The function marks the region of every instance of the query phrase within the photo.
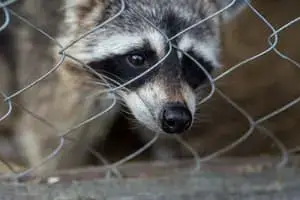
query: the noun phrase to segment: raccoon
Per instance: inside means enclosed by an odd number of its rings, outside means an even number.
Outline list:
[[[47,81],[37,86],[38,91],[29,103],[24,96],[24,103],[38,116],[52,123],[47,127],[44,122],[27,115],[21,117],[15,131],[23,153],[30,166],[37,166],[61,144],[63,145],[58,154],[39,167],[39,173],[79,166],[86,162],[86,146],[93,145],[96,141],[103,140],[113,125],[116,117],[120,113],[121,105],[125,104],[142,128],[138,129],[141,136],[146,142],[157,134],[161,137],[153,146],[153,153],[157,159],[167,159],[175,148],[170,140],[170,136],[179,135],[189,130],[193,123],[195,113],[197,109],[197,104],[203,97],[199,91],[200,86],[207,82],[209,74],[219,68],[220,30],[221,25],[226,23],[242,11],[245,6],[244,1],[216,0],[123,0],[65,0],[63,21],[59,35],[57,39],[60,44],[53,47],[53,61],[62,63]],[[80,123],[89,118],[106,110],[110,105],[112,108],[99,117],[94,119],[84,126],[76,127]],[[77,143],[58,137],[63,135],[72,137]],[[210,16],[209,20],[203,20]],[[215,14],[225,8],[222,12]]]

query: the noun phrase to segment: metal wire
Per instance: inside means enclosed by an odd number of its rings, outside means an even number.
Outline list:
[[[281,158],[282,158],[280,162],[278,163],[276,167],[279,169],[285,167],[287,165],[289,158],[289,153],[285,145],[270,131],[266,128],[261,126],[257,126],[257,127],[261,132],[265,134],[273,140],[278,147],[282,155]]]
[[[209,94],[202,98],[197,105],[203,104],[212,98],[215,93],[218,94],[245,118],[248,122],[249,126],[248,130],[244,133],[235,141],[210,155],[201,158],[196,150],[184,140],[179,137],[174,137],[178,142],[190,152],[195,161],[195,171],[201,170],[201,163],[210,161],[228,152],[247,140],[253,133],[255,129],[268,136],[278,147],[281,153],[281,159],[276,167],[281,168],[287,164],[289,157],[289,153],[298,150],[287,150],[287,148],[272,131],[263,126],[263,123],[270,120],[299,103],[300,96],[283,106],[264,116],[259,119],[255,120],[250,114],[216,86],[216,82],[220,80],[251,62],[271,52],[275,52],[280,58],[285,60],[300,69],[300,63],[281,52],[276,48],[279,42],[279,34],[283,31],[288,31],[288,28],[300,21],[300,16],[294,19],[277,29],[275,29],[265,16],[261,13],[247,0],[245,2],[250,10],[266,25],[264,26],[272,31],[266,43],[270,45],[267,49],[242,61],[231,67],[223,73],[213,78],[208,71],[194,58],[186,52],[182,50],[173,43],[174,40],[207,21],[219,15],[234,6],[237,0],[232,0],[228,5],[196,23],[172,36],[170,38],[150,20],[145,17],[140,11],[132,10],[136,14],[163,37],[168,47],[166,53],[159,61],[137,76],[123,84],[120,84],[114,80],[109,80],[109,78],[103,75],[98,73],[86,64],[72,55],[68,54],[67,50],[72,47],[77,43],[122,15],[126,8],[126,0],[120,0],[120,10],[113,16],[97,26],[87,31],[71,41],[67,45],[63,45],[57,41],[54,37],[32,23],[27,19],[8,7],[17,0],[9,0],[4,2],[0,1],[0,8],[3,12],[4,17],[4,21],[0,28],[0,32],[5,30],[11,21],[11,15],[43,36],[59,48],[59,60],[49,71],[27,85],[23,88],[9,95],[0,90],[0,95],[4,99],[0,101],[0,106],[5,105],[7,109],[6,113],[0,115],[0,124],[11,115],[14,107],[17,107],[49,127],[51,127],[58,133],[57,137],[59,144],[56,148],[37,165],[30,168],[22,172],[13,172],[0,177],[2,178],[11,177],[18,179],[25,177],[29,175],[59,154],[66,140],[73,142],[79,142],[71,137],[73,132],[78,129],[87,125],[93,121],[102,117],[111,110],[119,103],[115,92],[121,90],[126,90],[128,85],[138,80],[146,75],[156,68],[167,59],[173,50],[179,51],[195,63],[203,72],[207,78],[210,89]],[[100,78],[104,82],[98,83],[106,88],[92,95],[93,97],[103,95],[110,95],[112,101],[110,105],[105,109],[75,125],[65,130],[58,129],[50,122],[37,115],[32,111],[13,102],[14,98],[20,95],[41,82],[45,80],[62,66],[67,58],[80,65],[86,70]],[[115,163],[111,164],[102,156],[95,154],[104,164],[108,172],[110,178],[110,172],[114,173],[118,178],[122,178],[121,174],[118,170],[119,167],[143,153],[150,148],[160,139],[160,133],[155,133],[152,139],[141,148],[132,154],[127,156]],[[114,86],[108,83],[114,81]],[[94,150],[90,149],[91,153]],[[4,165],[7,162],[3,161]]]
[[[245,0],[249,7],[262,21],[262,22],[266,24],[269,29],[271,29],[273,37],[274,37],[274,41],[270,47],[264,51],[247,59],[243,61],[242,61],[229,69],[225,72],[215,78],[215,82],[216,81],[220,80],[234,71],[235,71],[242,66],[252,61],[256,60],[256,59],[265,55],[270,52],[275,48],[278,43],[278,36],[274,28],[267,19],[248,2],[248,0]]]

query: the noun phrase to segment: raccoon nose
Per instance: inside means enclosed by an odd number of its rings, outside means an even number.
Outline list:
[[[179,134],[185,131],[186,130],[191,126],[192,122],[192,115],[188,108],[184,104],[178,103],[169,103],[164,106],[164,107],[161,114],[161,118],[162,128],[166,133],[173,134]]]

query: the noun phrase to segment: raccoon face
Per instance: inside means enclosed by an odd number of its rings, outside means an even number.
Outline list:
[[[150,71],[140,78],[126,86],[128,90],[118,91],[135,117],[143,124],[152,130],[170,134],[181,133],[188,129],[192,124],[193,118],[196,108],[197,99],[202,98],[196,95],[195,90],[206,81],[207,77],[201,68],[187,56],[176,50],[172,49],[166,59]],[[117,55],[99,62],[99,61],[90,63],[90,66],[102,74],[107,76],[123,84],[133,79],[146,71],[160,61],[162,57],[158,55],[156,50],[147,45],[138,50],[131,51],[121,55]],[[189,50],[189,54],[197,60],[209,73],[215,67],[210,61],[206,61],[192,50]],[[168,43],[161,43],[166,46]]]
[[[207,74],[219,66],[218,61],[219,33],[220,17],[213,18],[202,23],[170,41],[167,39],[205,18],[217,11],[218,5],[205,0],[150,0],[125,0],[126,4],[124,11],[116,19],[94,31],[81,40],[70,50],[77,58],[82,60],[98,72],[121,84],[126,84],[126,88],[117,91],[138,121],[155,132],[171,134],[181,134],[192,126],[197,103],[201,98],[197,90],[207,79]],[[108,1],[105,7],[103,2],[88,0],[84,2],[98,2],[100,7],[92,6],[89,12],[96,13],[99,9],[99,15],[93,14],[95,23],[94,27],[117,13],[121,7],[120,1]],[[90,20],[88,13],[80,15]],[[86,26],[82,24],[77,26],[82,28]],[[83,18],[76,18],[83,23]],[[193,61],[189,56],[193,57],[197,62]],[[132,80],[139,76],[136,80]]]

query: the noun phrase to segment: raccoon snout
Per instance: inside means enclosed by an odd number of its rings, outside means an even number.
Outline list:
[[[172,134],[179,134],[185,131],[191,126],[192,122],[192,115],[190,111],[187,106],[181,103],[167,103],[163,108],[160,117],[162,129],[167,133]]]

